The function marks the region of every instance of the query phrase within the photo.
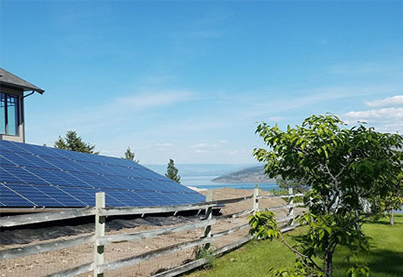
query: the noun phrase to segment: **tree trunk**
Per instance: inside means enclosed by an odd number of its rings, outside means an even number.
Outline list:
[[[330,251],[326,251],[324,262],[324,267],[325,277],[332,277],[333,275],[333,253]]]
[[[362,228],[361,227],[359,220],[359,214],[358,210],[355,210],[355,216],[357,221],[356,222],[356,228],[358,231]]]
[[[392,208],[391,211],[390,221],[390,225],[394,225],[394,208]]]

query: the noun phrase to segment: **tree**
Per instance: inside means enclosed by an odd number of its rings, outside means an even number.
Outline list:
[[[174,161],[173,159],[170,159],[167,168],[167,173],[164,175],[168,178],[178,183],[180,183],[180,176],[178,174],[178,170],[175,166]]]
[[[302,125],[282,131],[277,126],[271,127],[265,123],[259,124],[256,131],[260,135],[271,150],[255,149],[254,154],[258,161],[265,162],[265,171],[271,178],[280,176],[285,180],[300,180],[310,188],[303,201],[310,209],[296,220],[308,226],[308,232],[301,236],[296,247],[287,246],[298,256],[294,269],[287,271],[288,276],[333,276],[333,256],[338,246],[345,246],[350,250],[347,259],[358,254],[359,250],[369,249],[368,239],[362,231],[361,226],[366,218],[384,212],[384,199],[390,196],[390,191],[399,191],[402,185],[398,177],[403,171],[401,147],[403,143],[402,137],[398,135],[380,133],[371,128],[361,126],[349,128],[343,127],[344,123],[334,115],[311,116],[304,120]],[[283,238],[272,213],[268,212],[258,213],[250,217],[251,233],[263,238]],[[359,264],[347,271],[349,276],[367,276],[368,268]],[[285,270],[271,270],[272,276],[284,276]]]
[[[124,160],[125,159],[130,160],[135,162],[138,163],[140,163],[138,162],[140,161],[135,159],[135,154],[133,151],[132,153],[130,148],[129,146],[124,154],[125,154]]]
[[[76,131],[67,131],[65,138],[59,137],[57,141],[55,141],[54,146],[55,148],[68,150],[72,151],[88,153],[93,154],[99,154],[99,152],[94,152],[95,145],[88,143],[83,142],[83,141],[81,137],[77,135]]]
[[[386,198],[382,199],[380,199],[380,202],[383,203],[385,211],[389,213],[390,224],[394,226],[394,218],[395,210],[400,210],[403,204],[403,185],[401,185],[403,182],[403,173],[399,175],[398,180],[398,185],[395,190],[391,190]]]
[[[279,178],[281,179],[276,179],[277,185],[280,187],[278,188],[285,189],[292,188],[294,193],[303,193],[307,192],[309,188],[305,185],[303,181],[291,180],[286,180]]]

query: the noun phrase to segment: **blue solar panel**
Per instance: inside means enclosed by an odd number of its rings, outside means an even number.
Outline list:
[[[13,174],[7,170],[1,167],[0,168],[0,174],[1,178],[4,182],[6,179],[8,183],[27,183],[20,178]]]
[[[71,195],[73,195],[82,202],[85,203],[85,206],[94,206],[95,204],[95,196],[94,198],[95,193],[100,192],[97,190],[92,188],[72,187],[62,187],[64,188],[60,188],[65,192]]]
[[[82,207],[95,205],[95,193],[102,191],[106,193],[106,205],[110,207],[143,206],[175,205],[193,203],[204,201],[204,196],[146,168],[132,161],[123,159],[75,152],[41,146],[5,141],[0,141],[0,206],[5,207]]]
[[[25,167],[11,166],[2,166],[2,170],[8,174],[4,176],[0,176],[1,180],[0,182],[11,183],[18,183],[33,184],[37,184],[44,185],[49,184],[49,183],[42,179],[38,177],[31,171],[27,170],[27,168]],[[15,179],[10,176],[15,176],[15,178],[17,178],[21,180],[21,182],[14,182],[6,177],[10,177],[11,179]]]
[[[32,206],[36,204],[34,203],[33,203],[24,198],[20,195],[10,189],[6,186],[2,184],[0,184],[0,196],[1,196],[0,200],[1,206],[6,207],[14,207],[14,206],[18,207],[27,206]]]

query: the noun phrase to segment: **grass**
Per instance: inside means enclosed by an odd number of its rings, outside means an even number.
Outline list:
[[[390,226],[388,220],[382,220],[378,222],[368,222],[363,227],[364,232],[371,237],[371,249],[369,253],[360,253],[358,260],[353,259],[349,262],[343,260],[348,249],[341,248],[336,251],[334,262],[336,268],[334,276],[337,277],[345,276],[345,271],[356,262],[365,263],[370,267],[370,277],[399,277],[403,276],[403,215],[401,214],[396,216],[394,226]],[[241,248],[215,260],[212,269],[196,271],[188,275],[188,277],[204,277],[245,276],[252,277],[267,276],[268,269],[272,267],[281,268],[292,267],[296,256],[278,241],[257,241],[253,240]],[[284,235],[291,244],[294,238],[303,232],[304,228],[300,228]]]

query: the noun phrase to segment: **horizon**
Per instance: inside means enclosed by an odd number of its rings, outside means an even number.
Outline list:
[[[194,2],[82,1],[1,1],[0,6],[0,47],[1,67],[45,90],[43,95],[34,94],[25,100],[26,143],[51,145],[69,130],[75,130],[84,141],[95,145],[101,155],[121,157],[129,146],[143,165],[166,165],[171,157],[177,164],[209,164],[236,165],[257,163],[252,154],[254,148],[264,147],[263,141],[255,133],[257,122],[279,123],[280,128],[298,125],[311,114],[334,113],[351,126],[363,121],[380,132],[403,133],[403,39],[402,2],[271,2]]]

